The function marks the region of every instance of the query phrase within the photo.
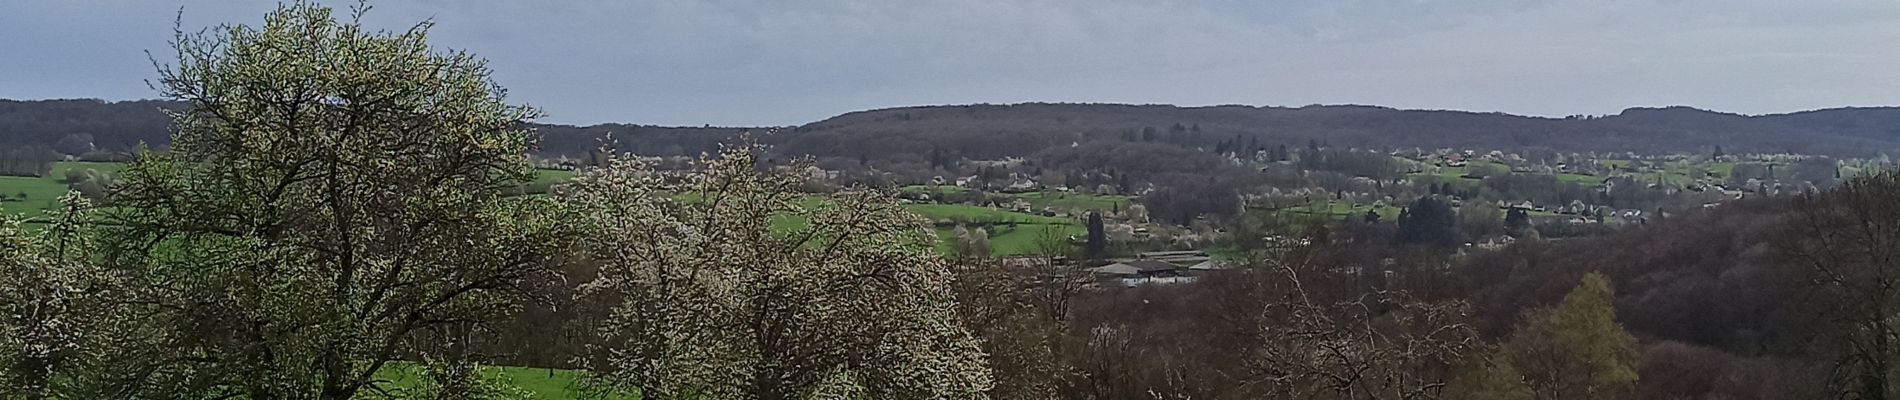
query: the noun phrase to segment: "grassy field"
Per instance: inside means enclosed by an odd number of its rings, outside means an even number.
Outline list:
[[[1335,219],[1350,216],[1358,217],[1362,216],[1369,210],[1374,210],[1375,208],[1368,204],[1354,205],[1337,201],[1328,201],[1306,204],[1286,206],[1282,208],[1283,212],[1313,215],[1319,215]],[[1384,222],[1395,222],[1402,210],[1402,206],[1382,206],[1376,208],[1376,212],[1380,215],[1380,220]],[[1530,211],[1529,215],[1536,217],[1550,217],[1561,215],[1556,213],[1547,211]]]
[[[1053,226],[1065,235],[1083,235],[1084,231],[1078,221],[1028,214],[993,208],[966,205],[912,204],[905,207],[937,223],[941,241],[939,248],[948,249],[952,230],[956,224],[985,227],[990,233],[992,247],[998,255],[1026,254],[1033,251],[1040,227]],[[22,214],[31,219],[43,217],[46,211],[55,207],[57,198],[68,191],[63,179],[67,171],[90,169],[113,175],[125,167],[122,163],[59,162],[54,165],[52,173],[44,177],[0,177],[0,191],[7,199],[0,202],[0,212]],[[1107,209],[1127,206],[1132,199],[1124,196],[1099,196],[1083,194],[1058,194],[1030,193],[1023,196],[1038,208],[1045,206],[1082,209]],[[559,170],[539,170],[538,177],[524,188],[524,193],[545,193],[549,186],[572,179],[575,172]],[[793,228],[802,222],[789,219],[780,219],[772,222],[775,227]],[[944,186],[934,189],[943,192],[965,191],[961,187]],[[904,190],[930,190],[922,186],[912,186]]]
[[[553,370],[537,368],[494,366],[486,366],[481,369],[484,376],[522,389],[539,399],[574,399],[583,398],[583,392],[579,389],[585,373],[571,370]],[[421,370],[412,364],[394,364],[377,372],[377,378],[389,381],[389,389],[412,390],[419,384]],[[619,398],[633,399],[638,397],[628,396]]]
[[[1465,189],[1477,186],[1481,184],[1481,180],[1477,179],[1464,178],[1459,176],[1446,176],[1446,174],[1419,173],[1409,175],[1408,178],[1414,181],[1432,184],[1443,183],[1448,183],[1458,188]]]
[[[1130,196],[1098,195],[1083,193],[1048,191],[1040,191],[1010,195],[1028,202],[1037,209],[1048,207],[1081,211],[1094,210],[1106,211],[1126,207],[1134,201],[1134,197]],[[903,193],[921,193],[937,195],[969,192],[968,188],[946,185],[939,186],[921,185],[914,185],[898,188]]]
[[[1708,166],[1709,170],[1717,174],[1719,178],[1726,180],[1732,173],[1736,163],[1728,162],[1709,163]]]
[[[962,193],[969,190],[963,187],[951,185],[912,185],[899,188],[899,191],[907,193],[923,193],[935,195],[954,193]]]
[[[1569,173],[1557,173],[1555,175],[1559,181],[1575,184],[1588,187],[1598,187],[1602,186],[1603,177],[1589,175]]]
[[[0,176],[0,209],[0,213],[20,214],[31,220],[44,216],[46,211],[55,208],[57,199],[68,191],[68,186],[64,181],[65,173],[74,170],[93,170],[110,175],[116,174],[126,166],[122,163],[84,162],[56,162],[48,175],[41,177],[24,177]],[[571,171],[557,170],[538,170],[538,174],[534,181],[524,186],[526,193],[545,193],[551,185],[573,179],[575,173]]]
[[[1659,183],[1675,186],[1685,186],[1701,180],[1709,179],[1719,182],[1726,182],[1733,172],[1736,163],[1730,162],[1702,162],[1674,161],[1665,163],[1662,168],[1633,173],[1621,170],[1630,164],[1631,160],[1599,160],[1600,164],[1618,169],[1618,174],[1630,177],[1642,183]]]
[[[1050,207],[1060,209],[1108,211],[1127,208],[1135,199],[1130,196],[1097,195],[1081,193],[1049,192],[1029,192],[1015,196],[1030,203],[1032,207],[1039,209]]]
[[[1441,181],[1454,181],[1469,180],[1463,176],[1469,172],[1468,167],[1429,167],[1422,172],[1411,174],[1415,177],[1421,177]]]
[[[1629,177],[1643,183],[1662,183],[1675,186],[1685,186],[1703,179],[1712,179],[1724,182],[1733,171],[1734,163],[1696,163],[1681,161],[1667,163],[1662,169],[1633,173],[1621,170],[1631,164],[1631,160],[1598,160],[1600,165],[1617,170],[1606,175],[1592,175],[1569,173],[1560,173],[1550,174],[1560,181],[1593,188],[1602,186],[1603,180],[1611,176],[1620,176]],[[1434,183],[1447,182],[1459,185],[1476,185],[1480,180],[1463,177],[1469,172],[1469,167],[1428,167],[1425,172],[1410,174],[1410,178],[1418,181]],[[1501,164],[1497,164],[1499,168],[1506,168]]]
[[[1056,234],[1063,238],[1074,238],[1086,235],[1086,229],[1077,223],[1055,224],[1018,224],[1012,226],[1007,224],[993,225],[983,228],[988,232],[992,254],[1000,256],[1029,255],[1038,253],[1042,229],[1056,229]],[[938,227],[937,231],[940,241],[937,248],[946,254],[951,253],[954,227]]]
[[[1407,174],[1411,179],[1430,182],[1449,182],[1460,185],[1476,185],[1480,179],[1467,178],[1466,175],[1470,173],[1472,166],[1485,165],[1494,166],[1497,171],[1510,172],[1509,166],[1499,163],[1484,161],[1471,161],[1469,166],[1449,167],[1442,167],[1430,165],[1423,165],[1421,172]]]
[[[1332,201],[1305,204],[1285,207],[1283,211],[1306,214],[1314,214],[1337,218],[1342,218],[1346,216],[1362,216],[1369,210],[1375,210],[1380,216],[1381,221],[1396,221],[1401,209],[1400,207],[1386,206],[1374,207],[1369,204],[1352,205],[1344,202]]]
[[[1084,235],[1086,231],[1077,220],[1028,214],[993,208],[967,205],[926,204],[909,204],[906,208],[937,223],[939,239],[938,248],[947,252],[954,237],[953,232],[957,224],[984,228],[988,233],[993,255],[1021,255],[1035,253],[1041,230],[1050,226],[1064,237]]]
[[[984,229],[988,232],[993,253],[997,255],[1019,255],[1033,253],[1036,249],[1036,242],[1042,227],[1053,227],[1065,236],[1072,235],[1084,235],[1085,231],[1079,221],[1064,218],[1036,215],[989,207],[957,204],[935,204],[920,203],[902,205],[907,210],[917,214],[930,222],[938,236],[936,248],[946,255],[952,251],[955,227],[962,226]],[[804,227],[807,221],[798,216],[782,215],[774,218],[771,222],[772,229],[777,232],[788,232]],[[803,198],[800,204],[806,207],[817,207],[825,199],[821,196],[811,195]],[[690,195],[679,195],[680,199],[689,199]]]
[[[69,187],[63,180],[67,171],[82,170],[94,170],[107,174],[114,174],[123,168],[125,164],[115,163],[73,162],[59,162],[54,164],[51,173],[42,177],[16,177],[8,176],[0,177],[0,197],[5,197],[0,202],[0,212],[11,214],[21,214],[30,219],[44,216],[46,211],[57,207],[57,199],[67,193]]]
[[[936,221],[948,220],[953,221],[983,222],[998,223],[1012,222],[1034,224],[1057,224],[1074,223],[1074,221],[1062,218],[1028,214],[995,208],[968,205],[948,204],[911,204],[904,206],[909,210],[929,219]]]
[[[1015,255],[1032,254],[1035,250],[1042,227],[1053,227],[1063,236],[1084,235],[1085,231],[1078,221],[1061,218],[1027,214],[981,206],[947,204],[905,204],[904,208],[923,217],[931,222],[938,236],[937,249],[946,254],[951,253],[954,236],[954,229],[958,226],[979,227],[988,231],[993,253],[997,255]],[[803,218],[786,215],[772,219],[771,226],[775,231],[786,232],[802,228],[807,223]],[[818,196],[807,196],[803,206],[812,207],[823,199]]]
[[[563,182],[573,179],[576,174],[574,171],[550,169],[539,169],[535,178],[530,184],[551,184]]]

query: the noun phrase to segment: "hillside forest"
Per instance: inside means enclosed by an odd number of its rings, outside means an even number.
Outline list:
[[[1894,109],[1864,108],[1746,116],[1675,107],[1563,118],[1354,106],[1269,107],[1060,104],[930,106],[856,112],[800,126],[733,128],[539,124],[547,112],[511,102],[479,56],[429,41],[429,22],[395,32],[364,27],[355,13],[292,1],[257,23],[180,30],[154,72],[155,101],[0,100],[0,399],[1356,399],[1884,399],[1900,396],[1900,272],[1900,177],[1885,152],[1896,148]]]

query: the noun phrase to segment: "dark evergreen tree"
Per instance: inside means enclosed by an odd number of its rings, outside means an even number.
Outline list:
[[[1426,196],[1417,200],[1401,214],[1398,223],[1398,241],[1401,243],[1425,245],[1440,249],[1452,249],[1462,242],[1457,227],[1458,216],[1449,203],[1432,196]]]
[[[1087,257],[1097,259],[1105,255],[1107,242],[1106,233],[1102,217],[1099,213],[1093,212],[1089,212],[1086,224],[1087,233],[1086,244]]]
[[[1528,212],[1522,209],[1513,207],[1506,212],[1504,223],[1507,232],[1514,236],[1520,235],[1527,230],[1531,228],[1531,223],[1529,219]]]

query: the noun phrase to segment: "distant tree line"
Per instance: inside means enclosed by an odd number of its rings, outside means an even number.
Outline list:
[[[1900,250],[1900,173],[1875,172],[1793,198],[1746,200],[1592,237],[1546,241],[1524,232],[1520,243],[1491,251],[1460,248],[1467,220],[1499,220],[1505,231],[1528,231],[1527,212],[1462,214],[1442,195],[1418,197],[1390,224],[1366,217],[1296,219],[1243,214],[1228,179],[1273,179],[1265,174],[1172,175],[1238,168],[1205,151],[1185,150],[1181,160],[1137,153],[1223,133],[1214,121],[1148,125],[1068,147],[1126,153],[1142,170],[1144,199],[1156,219],[1188,219],[1233,209],[1224,250],[1241,255],[1187,283],[1130,287],[1061,262],[1075,255],[1099,259],[1107,246],[1102,214],[1090,213],[1082,240],[1043,230],[1033,257],[991,261],[980,248],[980,230],[963,229],[960,257],[945,259],[929,224],[880,190],[839,189],[807,203],[803,158],[780,161],[761,144],[737,141],[678,177],[606,150],[574,182],[544,196],[507,195],[532,177],[527,157],[536,136],[524,127],[539,111],[507,102],[479,58],[428,46],[425,28],[373,32],[323,6],[293,2],[270,14],[262,26],[177,33],[177,64],[162,67],[156,87],[183,106],[175,116],[174,149],[134,159],[96,203],[76,190],[37,229],[0,215],[0,394],[28,398],[470,399],[525,398],[521,389],[479,368],[487,363],[582,370],[589,395],[671,399],[1253,399],[1257,398],[1464,399],[1891,398],[1900,393],[1895,256]],[[1119,168],[1076,153],[1051,158],[1085,170]],[[1389,109],[1294,109],[1360,118]],[[902,122],[932,121],[941,114],[872,112]],[[383,374],[402,366],[416,367],[415,379],[398,385]],[[1625,113],[1648,119],[1682,110]]]
[[[0,176],[40,177],[50,173],[54,162],[60,159],[59,154],[44,146],[32,146],[28,145],[0,149]]]
[[[1405,110],[1362,106],[1255,107],[1235,106],[1195,107],[1031,103],[1014,105],[927,106],[853,112],[794,127],[668,127],[622,124],[584,126],[526,124],[539,133],[539,153],[549,156],[582,157],[611,135],[619,150],[648,155],[692,155],[715,150],[717,143],[749,131],[781,153],[895,162],[916,161],[942,167],[945,160],[1029,157],[1040,151],[1098,141],[1162,145],[1247,157],[1263,152],[1273,161],[1291,160],[1288,144],[1349,143],[1361,148],[1466,148],[1581,151],[1701,152],[1712,142],[1728,143],[1725,152],[1783,152],[1845,156],[1871,156],[1900,149],[1900,143],[1885,131],[1888,122],[1900,120],[1900,108],[1848,108],[1750,117],[1683,108],[1632,109],[1618,115],[1583,120],[1538,118],[1489,113]],[[141,143],[162,148],[168,139],[169,120],[161,110],[179,108],[183,104],[159,100],[120,102],[92,100],[0,100],[0,144],[61,146],[60,151],[76,155],[77,139],[89,138],[95,150],[129,151]],[[1720,132],[1721,137],[1709,137],[1704,132]]]

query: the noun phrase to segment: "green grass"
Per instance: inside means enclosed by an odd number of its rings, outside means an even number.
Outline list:
[[[1085,231],[1078,221],[1061,218],[1034,215],[980,206],[945,204],[906,204],[906,209],[923,217],[931,222],[939,239],[935,246],[942,254],[951,254],[954,240],[954,229],[958,226],[980,227],[988,232],[993,255],[1015,255],[1032,254],[1036,251],[1040,230],[1044,227],[1054,226],[1062,236],[1083,235]],[[776,216],[771,223],[771,228],[777,232],[790,232],[804,227],[807,221],[797,216]],[[824,199],[817,196],[807,196],[804,201],[809,208]]]
[[[1086,236],[1086,229],[1077,223],[1053,224],[1031,224],[1019,223],[1013,226],[1005,224],[991,225],[983,228],[989,233],[989,243],[993,255],[1002,256],[1030,255],[1038,253],[1043,229],[1053,227],[1058,236],[1065,239]],[[940,226],[936,228],[940,240],[936,248],[948,255],[952,250],[955,226]]]
[[[1058,224],[1075,223],[1068,219],[1021,213],[1002,209],[978,206],[954,204],[907,204],[907,209],[933,221],[941,221],[945,220],[954,221],[1000,223],[1014,221],[1020,223],[1043,224]]]
[[[1015,196],[1030,203],[1032,207],[1039,210],[1046,207],[1059,209],[1106,211],[1126,208],[1132,203],[1134,198],[1130,196],[1096,195],[1081,193],[1051,192],[1029,192]]]
[[[531,181],[520,186],[517,193],[524,194],[545,194],[549,193],[554,185],[572,180],[577,173],[573,171],[550,169],[536,169],[535,175]]]
[[[1126,207],[1134,201],[1133,196],[1096,195],[1092,194],[1049,191],[1038,191],[1017,194],[1010,196],[1030,203],[1033,208],[1040,209],[1047,207],[1079,211],[1098,210],[1105,211]],[[967,188],[945,185],[940,186],[924,185],[912,185],[899,188],[903,193],[922,193],[936,195],[962,193],[969,192]]]
[[[587,376],[585,372],[569,370],[553,370],[538,368],[498,366],[485,366],[480,369],[485,377],[493,378],[524,390],[541,399],[575,399],[582,398],[580,383]],[[377,372],[377,378],[390,381],[386,388],[394,390],[410,390],[416,388],[421,378],[419,369],[415,364],[399,363],[388,366]]]
[[[536,178],[529,184],[550,184],[566,182],[573,179],[576,175],[574,171],[550,169],[536,169]]]
[[[1468,173],[1468,167],[1427,167],[1424,172],[1413,174],[1415,176],[1419,176],[1426,177],[1443,181],[1452,181],[1467,180],[1463,177]]]
[[[1560,182],[1571,183],[1588,187],[1598,187],[1602,186],[1603,177],[1589,175],[1569,173],[1558,173],[1554,174]]]
[[[924,193],[936,195],[951,193],[959,193],[968,192],[967,188],[951,185],[913,185],[901,187],[899,190],[906,193]]]
[[[43,217],[47,211],[57,207],[57,199],[67,193],[68,187],[63,180],[67,171],[92,169],[107,174],[115,174],[124,168],[125,164],[115,163],[81,162],[56,162],[48,176],[38,177],[18,177],[8,176],[0,177],[0,195],[7,199],[0,202],[0,212],[23,215],[29,219]],[[25,198],[20,198],[23,193]]]
[[[1710,171],[1715,172],[1720,179],[1727,180],[1732,174],[1736,163],[1730,162],[1720,162],[1716,163],[1711,163],[1707,165]]]
[[[1669,162],[1659,169],[1655,169],[1633,174],[1633,178],[1642,183],[1659,183],[1670,186],[1682,187],[1695,182],[1703,176],[1693,173],[1696,169],[1697,165],[1685,162]],[[1704,165],[1700,167],[1706,171],[1708,167]]]
[[[952,237],[949,233],[956,223],[985,227],[991,234],[992,247],[998,255],[1028,254],[1034,251],[1038,230],[1043,226],[1057,226],[1064,235],[1082,235],[1083,230],[1078,221],[1023,213],[981,206],[941,204],[911,204],[904,207],[940,225],[940,249],[947,249]],[[57,207],[56,200],[67,192],[67,186],[62,180],[68,170],[92,169],[109,174],[116,174],[126,166],[121,163],[58,162],[46,177],[0,177],[0,190],[9,200],[0,202],[0,212],[25,215],[29,219],[44,217],[47,211]],[[1108,209],[1127,206],[1133,199],[1125,196],[1101,196],[1072,193],[1050,193],[1034,192],[1021,195],[1037,208],[1048,206],[1079,209]],[[572,180],[576,172],[561,170],[538,170],[535,179],[524,188],[526,193],[544,193],[551,185]],[[771,222],[774,229],[792,230],[805,223],[793,218],[779,218]],[[944,193],[968,190],[953,186],[941,186],[934,189]],[[925,186],[910,186],[903,190],[931,190]],[[17,201],[20,192],[26,195],[25,201]],[[808,197],[809,202],[822,201],[819,197]],[[1008,228],[1010,222],[1015,222],[1016,228]]]
[[[1408,177],[1414,181],[1431,184],[1444,183],[1448,183],[1458,188],[1469,188],[1477,186],[1481,184],[1481,180],[1477,179],[1464,178],[1460,176],[1446,176],[1446,174],[1432,174],[1422,173],[1411,175]]]
[[[1369,204],[1354,205],[1337,201],[1328,201],[1318,203],[1297,205],[1284,208],[1285,212],[1322,215],[1337,218],[1349,216],[1362,216],[1369,210],[1375,210],[1373,206]],[[1375,208],[1380,217],[1380,221],[1396,221],[1401,209],[1400,207],[1388,206],[1383,206]]]
[[[1634,173],[1625,170],[1633,161],[1613,159],[1609,160],[1598,160],[1598,164],[1613,170],[1604,175],[1592,175],[1568,173],[1552,173],[1560,182],[1572,183],[1588,187],[1600,187],[1604,179],[1613,176],[1628,177],[1645,184],[1660,182],[1667,185],[1682,187],[1698,182],[1717,182],[1726,181],[1733,171],[1735,163],[1729,162],[1704,162],[1676,161],[1667,163],[1660,168]],[[1416,181],[1431,183],[1449,182],[1460,185],[1475,185],[1479,180],[1464,177],[1469,171],[1470,167],[1438,167],[1426,166],[1423,172],[1409,174],[1410,178]],[[1472,165],[1488,162],[1482,161],[1473,161]],[[1709,176],[1703,172],[1714,174]]]
[[[91,162],[56,162],[48,175],[43,177],[24,177],[0,176],[0,196],[4,196],[7,200],[0,200],[0,212],[12,214],[23,214],[28,220],[44,216],[47,210],[55,209],[57,198],[65,194],[69,188],[63,180],[67,171],[91,169],[108,174],[116,174],[125,168],[127,164],[119,163]],[[537,170],[537,175],[534,180],[523,187],[529,193],[545,193],[551,185],[572,180],[576,172],[561,170]],[[26,194],[24,201],[19,198],[21,194]]]
[[[936,223],[939,238],[938,249],[946,253],[950,251],[954,236],[953,232],[957,224],[984,228],[988,233],[992,254],[1005,256],[1032,254],[1037,251],[1041,230],[1053,226],[1062,237],[1085,235],[1086,231],[1078,221],[1062,218],[1028,214],[993,208],[967,205],[935,204],[909,204],[906,208]]]
[[[1427,164],[1422,166],[1423,172],[1407,174],[1415,180],[1438,182],[1469,183],[1475,184],[1478,180],[1464,177],[1470,172],[1471,166],[1481,165],[1493,165],[1498,169],[1507,173],[1510,171],[1509,167],[1501,163],[1474,160],[1468,162],[1468,166],[1452,167],[1441,167]]]
[[[1732,174],[1735,166],[1734,162],[1707,162],[1673,161],[1663,164],[1661,168],[1649,168],[1644,171],[1632,173],[1623,169],[1633,162],[1629,160],[1599,160],[1599,164],[1616,169],[1613,175],[1629,177],[1643,184],[1661,183],[1665,185],[1681,187],[1698,182],[1725,182]]]

